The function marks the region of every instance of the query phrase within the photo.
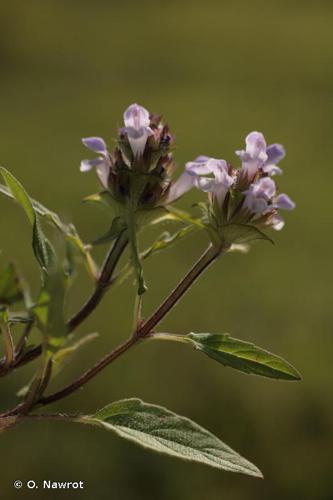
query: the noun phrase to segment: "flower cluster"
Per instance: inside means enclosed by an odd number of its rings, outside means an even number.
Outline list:
[[[163,125],[159,116],[151,114],[143,107],[132,103],[124,113],[124,126],[119,132],[119,136],[115,149],[110,154],[103,139],[95,137],[83,139],[84,145],[99,155],[96,159],[81,161],[81,171],[87,171],[96,168],[97,174],[103,187],[117,200],[123,202],[132,197],[136,198],[138,207],[149,208],[172,203],[194,186],[208,194],[210,206],[215,225],[221,226],[231,223],[251,224],[257,226],[270,226],[278,230],[285,224],[278,210],[292,210],[296,205],[285,193],[278,194],[276,184],[272,177],[283,173],[277,164],[285,157],[285,151],[282,145],[276,144],[267,145],[263,134],[259,132],[252,132],[245,138],[246,148],[235,152],[241,160],[241,168],[235,168],[224,160],[201,156],[186,164],[185,170],[176,182],[171,181],[175,166],[170,148],[172,138],[168,126]]]
[[[277,188],[272,176],[283,173],[277,164],[286,155],[283,146],[279,144],[274,144],[267,146],[263,133],[253,132],[246,137],[246,150],[235,151],[242,161],[241,167],[237,169],[227,164],[225,160],[200,156],[195,160],[186,164],[186,173],[192,180],[194,186],[203,191],[208,192],[210,203],[214,217],[214,221],[222,225],[228,223],[237,223],[252,224],[258,226],[270,226],[277,230],[282,229],[284,222],[277,210],[292,210],[296,205],[285,193],[277,194]]]
[[[109,152],[103,138],[93,137],[82,139],[83,144],[89,149],[97,153],[98,157],[92,160],[82,160],[80,170],[85,172],[95,168],[99,179],[103,187],[110,192],[115,199],[121,202],[125,202],[130,198],[136,198],[138,208],[149,208],[173,202],[192,186],[192,181],[186,175],[181,176],[176,182],[172,182],[171,177],[175,167],[170,149],[172,138],[168,127],[161,122],[161,117],[151,114],[143,107],[133,103],[126,110],[124,114],[124,127],[120,129],[117,144],[113,151]]]

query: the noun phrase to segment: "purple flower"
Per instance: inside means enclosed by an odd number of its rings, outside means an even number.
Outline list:
[[[284,223],[282,218],[277,212],[278,209],[291,210],[295,208],[295,203],[284,193],[276,195],[276,186],[274,181],[269,177],[263,177],[256,182],[250,185],[249,189],[245,193],[246,195],[243,207],[253,214],[257,218],[270,213],[274,214],[269,220],[270,225],[277,230],[282,229]]]
[[[102,138],[96,137],[92,137],[88,138],[83,138],[82,143],[89,149],[99,154],[97,158],[90,160],[82,160],[80,167],[81,172],[86,172],[91,170],[92,168],[96,168],[97,174],[103,186],[107,189],[108,187],[108,179],[110,171],[111,165],[111,160],[105,142]]]
[[[283,172],[277,165],[286,155],[283,145],[275,143],[268,146],[266,150],[267,159],[263,167],[263,172],[264,172],[270,175],[279,174]]]
[[[285,155],[285,151],[283,146],[279,144],[274,144],[267,146],[265,139],[262,133],[254,131],[247,135],[245,140],[246,144],[246,150],[240,150],[235,152],[242,159],[242,166],[240,170],[241,174],[245,174],[247,179],[251,181],[259,170],[269,175],[281,174],[282,170],[276,164],[283,159]]]
[[[150,121],[149,112],[143,107],[137,104],[131,104],[127,109],[124,114],[125,131],[127,135],[134,157],[141,156],[144,152],[147,140],[149,136],[154,133],[150,127]]]
[[[169,204],[175,201],[188,191],[194,186],[195,181],[195,177],[191,175],[185,171],[179,177],[176,181],[172,183],[167,196],[165,203]]]
[[[231,174],[230,176],[227,163],[222,159],[216,159],[203,156],[198,156],[195,161],[186,163],[186,172],[193,177],[193,185],[202,191],[210,193],[215,197],[219,204],[222,204],[225,198],[226,193],[233,184],[235,179]]]
[[[251,184],[248,190],[245,191],[246,197],[244,203],[244,207],[253,213],[262,215],[270,211],[270,204],[273,197],[275,196],[276,190],[275,182],[269,177],[264,177],[255,183]]]
[[[249,180],[252,180],[258,171],[265,163],[268,157],[266,150],[267,147],[265,139],[262,133],[254,131],[247,135],[245,140],[246,144],[246,150],[241,150],[235,151],[242,161],[242,166],[240,170],[241,174],[244,173]]]

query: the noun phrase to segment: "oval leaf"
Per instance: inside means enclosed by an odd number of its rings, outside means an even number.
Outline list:
[[[198,349],[225,366],[229,366],[246,373],[259,375],[271,378],[289,380],[300,380],[301,376],[297,370],[290,364],[282,358],[254,345],[254,344],[240,340],[235,339],[226,334],[198,333],[190,333],[186,337]]]
[[[242,457],[212,434],[187,418],[179,416],[165,408],[143,402],[139,399],[133,398],[112,403],[92,416],[79,417],[78,421],[100,426],[149,449],[186,460],[202,463],[217,468],[258,477],[263,477],[258,468]]]

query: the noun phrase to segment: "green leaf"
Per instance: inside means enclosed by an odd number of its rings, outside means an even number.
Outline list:
[[[0,171],[12,195],[24,210],[33,229],[33,234],[32,247],[37,260],[43,270],[46,270],[49,264],[49,252],[50,248],[46,238],[41,228],[38,215],[34,208],[32,203],[28,195],[23,187],[17,179],[7,170],[4,167],[0,167]]]
[[[200,333],[190,333],[182,338],[189,340],[193,344],[195,348],[201,351],[225,366],[228,366],[249,374],[254,374],[276,379],[293,380],[300,380],[301,376],[297,370],[290,364],[282,358],[254,345],[254,344],[240,340],[235,339],[226,334]]]
[[[66,239],[72,242],[84,259],[86,267],[94,279],[97,274],[96,266],[86,246],[80,238],[76,229],[72,224],[65,224],[56,213],[51,211],[39,202],[29,197],[29,198],[36,215],[49,223],[62,233]],[[12,199],[16,199],[16,197],[12,191],[7,187],[0,184],[0,193]]]
[[[26,289],[25,284],[16,266],[13,262],[9,262],[0,274],[0,304],[12,305],[18,302],[25,301],[27,292]]]
[[[162,407],[146,403],[138,399],[133,398],[112,403],[93,415],[78,418],[77,421],[96,425],[112,431],[124,438],[132,441],[146,448],[162,453],[190,461],[202,463],[219,469],[246,474],[257,477],[263,476],[257,467],[250,463],[212,434],[187,418],[178,415]]]
[[[58,262],[57,258],[54,256],[52,264],[49,268],[47,273],[44,278],[44,283],[37,301],[32,310],[38,322],[40,328],[48,338],[49,344],[57,345],[61,345],[66,336],[67,330],[64,314],[64,308],[66,285],[66,279],[62,268]]]
[[[143,295],[147,289],[144,277],[144,273],[139,252],[137,237],[137,229],[135,217],[135,214],[132,210],[130,204],[129,204],[126,221],[127,221],[129,239],[131,254],[131,259],[133,268],[136,275],[137,285],[138,289],[137,291],[138,295]]]
[[[256,240],[264,240],[268,241],[273,242],[267,235],[254,226],[245,224],[229,224],[222,227],[222,236],[224,241],[227,245],[238,244],[244,244],[252,242]]]

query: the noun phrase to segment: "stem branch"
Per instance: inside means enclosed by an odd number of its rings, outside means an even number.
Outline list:
[[[35,403],[38,405],[46,405],[64,398],[81,387],[94,377],[107,366],[143,338],[148,337],[151,331],[168,313],[198,278],[220,254],[221,250],[210,245],[204,253],[180,282],[176,287],[151,316],[134,334],[129,340],[119,346],[99,361],[91,368],[83,374],[76,380],[61,390],[48,396],[42,397]]]

